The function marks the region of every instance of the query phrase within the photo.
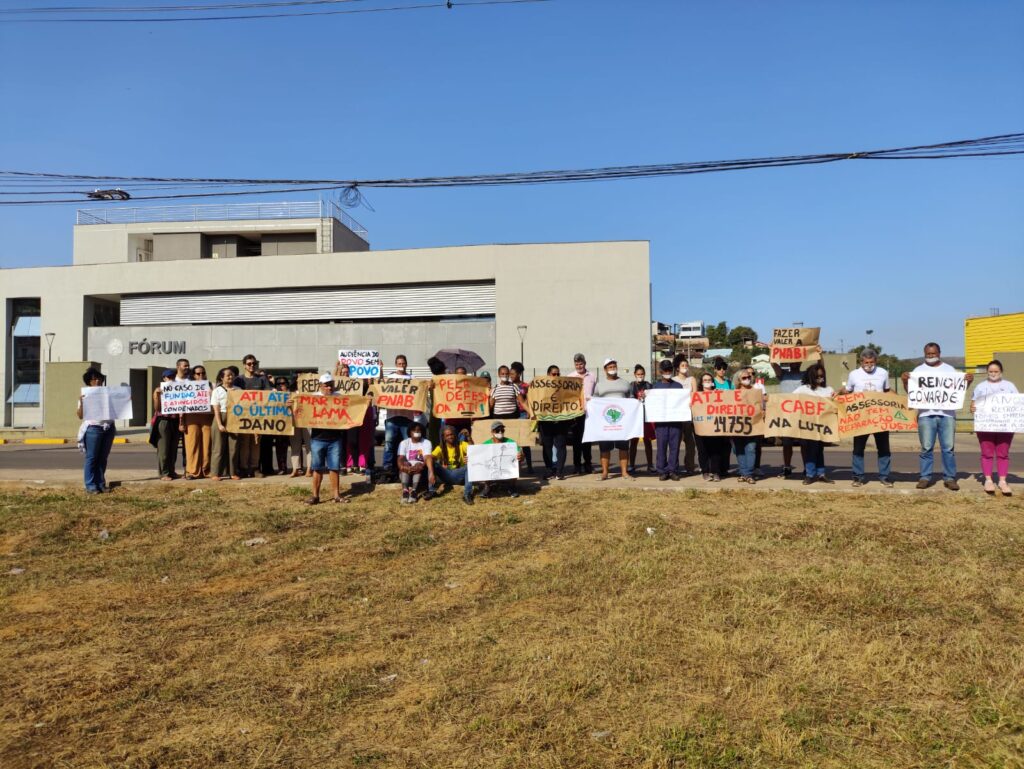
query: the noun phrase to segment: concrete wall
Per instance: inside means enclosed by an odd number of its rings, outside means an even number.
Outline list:
[[[261,254],[265,256],[272,255],[309,254],[317,252],[317,233],[267,233],[262,236],[261,243]]]
[[[153,261],[164,261],[197,260],[202,258],[205,252],[206,242],[205,236],[200,233],[161,233],[153,235]]]
[[[76,415],[76,406],[83,384],[82,376],[90,366],[99,366],[97,362],[75,362],[44,363],[44,377],[43,400],[45,431],[46,437],[63,437],[72,439],[76,436],[81,422]],[[110,379],[108,384],[119,384]]]
[[[370,249],[368,242],[359,237],[336,219],[332,219],[332,246],[331,250],[335,252],[356,252],[367,251]]]
[[[245,261],[243,270],[237,261],[208,259],[169,262],[89,264],[79,266],[14,269],[0,271],[0,300],[15,297],[41,297],[41,331],[54,333],[52,361],[81,361],[89,357],[95,332],[113,333],[115,329],[98,329],[86,335],[86,297],[93,295],[115,299],[122,294],[178,292],[213,287],[242,290],[315,286],[379,285],[391,281],[407,284],[453,281],[496,281],[497,312],[493,326],[493,360],[505,362],[520,358],[519,325],[527,325],[524,360],[527,369],[542,371],[553,362],[570,371],[573,352],[584,352],[595,369],[606,354],[618,358],[627,366],[650,359],[650,304],[648,243],[630,242],[494,245],[372,252],[373,259],[349,258],[339,253],[256,257]],[[255,352],[268,366],[283,347],[311,348],[295,354],[295,365],[323,365],[330,361],[326,351],[348,344],[368,347],[378,339],[383,353],[406,352],[413,363],[421,361],[445,344],[414,323],[377,324],[365,334],[345,337],[343,328],[362,324],[336,324],[329,340],[307,343],[310,326],[256,326],[245,329],[239,344],[251,342],[255,328],[263,335]],[[233,357],[246,353],[220,338],[209,352],[186,351],[193,362],[209,357]],[[465,347],[486,342],[457,329],[466,324],[445,324],[444,341],[466,339]],[[151,341],[176,339],[165,327],[155,330],[151,327],[142,331]],[[0,334],[0,372],[7,372],[6,339]],[[211,330],[232,339],[237,330],[224,325]],[[121,364],[120,379],[134,365]],[[116,365],[107,352],[102,359]],[[230,345],[230,353],[216,351]],[[130,333],[128,326],[115,331]]]

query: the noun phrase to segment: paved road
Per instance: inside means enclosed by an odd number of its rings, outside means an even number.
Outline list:
[[[0,446],[0,480],[16,480],[60,476],[68,477],[81,472],[83,456],[74,445],[49,446],[15,444]],[[156,476],[155,451],[147,444],[128,444],[113,446],[107,474],[114,478],[120,473],[128,474],[134,481]],[[972,436],[961,436],[957,443],[964,448],[957,451],[958,470],[962,476],[979,472],[979,452]],[[917,480],[918,457],[916,452],[907,450],[893,452],[893,480],[904,481]],[[845,446],[826,449],[826,462],[833,477],[838,480],[850,480],[850,449]],[[782,464],[780,448],[764,448],[762,466],[768,475],[777,474]],[[1024,441],[1019,441],[1011,454],[1011,480],[1022,480],[1021,473],[1024,468]],[[873,450],[868,449],[867,466],[869,477],[873,477],[877,467]],[[535,462],[539,465],[540,451],[538,447],[534,451]],[[936,451],[936,468],[941,469],[939,455]],[[799,469],[799,450],[795,461]]]

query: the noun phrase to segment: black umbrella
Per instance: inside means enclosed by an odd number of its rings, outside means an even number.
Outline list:
[[[454,373],[455,369],[459,367],[463,367],[469,372],[475,372],[484,366],[484,360],[476,352],[455,348],[448,348],[437,351],[434,356],[441,360],[445,365],[448,373]]]

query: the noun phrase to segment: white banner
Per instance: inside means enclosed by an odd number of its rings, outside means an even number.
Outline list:
[[[468,455],[467,460],[469,482],[477,482],[511,480],[519,477],[518,446],[513,442],[509,441],[504,443],[476,444],[468,446]]]
[[[81,387],[81,394],[83,398],[83,420],[92,421],[127,420],[133,417],[131,397],[131,388],[127,386],[115,387]]]
[[[211,412],[210,399],[211,392],[208,381],[203,380],[188,380],[161,383],[161,413],[166,415],[200,413],[207,413]]]
[[[975,432],[992,432],[1019,433],[1024,432],[1024,394],[998,393],[975,401],[974,426]]]
[[[620,441],[643,437],[644,432],[642,404],[638,400],[629,398],[590,398],[586,405],[586,418],[583,442]]]
[[[691,393],[690,388],[664,388],[652,389],[648,388],[645,393],[644,408],[644,421],[654,423],[677,422],[692,421],[690,405]]]
[[[349,378],[380,378],[382,370],[382,365],[379,350],[370,350],[351,349],[338,351],[338,364],[347,364],[349,368]]]
[[[913,409],[924,410],[936,409],[941,410],[959,410],[964,404],[968,383],[962,373],[953,374],[925,375],[911,375],[908,381],[908,406]]]

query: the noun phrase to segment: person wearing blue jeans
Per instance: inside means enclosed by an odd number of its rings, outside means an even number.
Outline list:
[[[732,440],[734,453],[736,454],[739,471],[739,482],[744,483],[756,483],[754,476],[757,452],[758,440],[754,437],[737,437]]]
[[[459,440],[455,428],[449,424],[442,429],[441,444],[433,449],[432,453],[433,461],[432,465],[434,480],[428,491],[427,498],[435,496],[440,485],[446,484],[454,488],[460,485],[463,487],[463,501],[467,504],[473,504],[473,488],[468,478],[467,456],[468,452],[468,444]]]
[[[86,420],[82,426],[79,444],[85,452],[84,471],[84,483],[87,494],[97,494],[109,491],[105,476],[109,454],[117,431],[113,420]],[[83,382],[88,387],[99,387],[103,385],[104,377],[98,369],[91,367],[83,374]],[[83,400],[84,396],[79,396],[76,413],[81,420],[84,412]]]
[[[854,436],[853,441],[852,466],[853,486],[860,486],[864,484],[865,470],[865,452],[869,437],[873,437],[878,457],[878,468],[879,480],[882,485],[890,487],[894,484],[889,479],[891,468],[891,452],[888,430],[870,434]]]
[[[861,487],[865,482],[865,450],[869,437],[873,436],[878,456],[879,481],[883,486],[892,487],[893,483],[889,478],[891,466],[891,454],[888,431],[880,431],[871,434],[854,436],[853,441],[852,464],[853,487]],[[889,375],[886,369],[877,365],[877,350],[866,348],[860,352],[860,367],[850,371],[843,389],[844,393],[867,393],[869,398],[871,393],[883,393],[889,391]]]
[[[397,475],[397,453],[398,447],[403,440],[407,439],[409,430],[418,412],[408,410],[388,409],[388,413],[385,423],[385,431],[384,448],[382,461],[384,474],[394,477]],[[395,359],[395,371],[388,374],[386,378],[395,379],[412,379],[407,369],[407,357],[403,354],[398,354]]]
[[[915,488],[924,489],[931,485],[934,461],[933,455],[934,445],[937,437],[941,448],[944,486],[951,491],[960,490],[956,477],[957,470],[954,453],[954,443],[956,420],[956,409],[929,408],[922,405],[918,413],[918,431],[921,448],[920,459],[920,478]],[[934,388],[937,382],[945,380],[953,381],[960,376],[960,372],[949,364],[942,362],[940,346],[933,341],[924,346],[924,362],[912,371],[903,373],[901,379],[909,392],[912,379],[916,389]],[[962,376],[968,385],[973,381],[973,374],[967,373]]]

